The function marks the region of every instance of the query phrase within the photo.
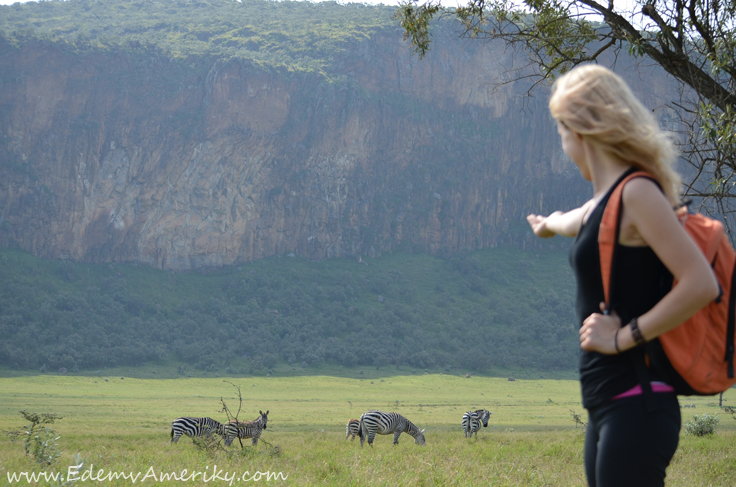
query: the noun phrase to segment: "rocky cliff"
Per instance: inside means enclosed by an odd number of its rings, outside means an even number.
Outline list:
[[[21,247],[41,257],[100,262],[143,262],[159,268],[179,270],[244,262],[279,253],[292,253],[312,259],[346,256],[371,256],[402,249],[444,255],[521,240],[525,214],[572,206],[590,195],[590,190],[561,150],[554,124],[546,109],[547,91],[538,89],[534,98],[523,99],[527,84],[501,84],[512,59],[505,46],[460,40],[451,31],[438,30],[431,53],[423,60],[412,57],[396,26],[388,26],[335,58],[329,74],[268,67],[251,61],[200,56],[178,61],[151,49],[73,49],[65,44],[38,40],[0,45],[0,245]],[[663,96],[650,87],[640,90],[653,106],[659,105]]]

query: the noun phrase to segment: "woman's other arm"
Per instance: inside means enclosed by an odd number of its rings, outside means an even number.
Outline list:
[[[623,191],[624,213],[622,220],[622,235],[637,235],[641,241],[650,247],[672,274],[677,283],[667,295],[649,311],[638,318],[638,326],[644,339],[648,341],[674,328],[693,315],[704,306],[717,297],[719,290],[717,282],[710,266],[697,246],[678,221],[669,203],[653,181],[642,178],[637,178],[628,183]],[[616,352],[614,339],[616,330],[620,325],[617,317],[600,315],[596,313],[586,319],[580,331],[582,349],[612,354]],[[633,348],[635,344],[629,324],[618,332],[618,349],[622,351]]]

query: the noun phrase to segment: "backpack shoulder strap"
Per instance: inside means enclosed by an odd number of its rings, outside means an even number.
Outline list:
[[[599,256],[606,307],[604,313],[608,314],[612,309],[611,293],[615,255],[615,247],[619,237],[623,190],[626,184],[631,180],[638,177],[645,177],[657,182],[649,173],[642,171],[635,171],[623,179],[613,190],[606,204],[599,229],[598,241],[599,247]],[[657,406],[650,382],[644,351],[639,348],[634,348],[630,353],[639,383],[642,389],[647,411],[653,412]]]
[[[642,171],[635,171],[623,179],[614,189],[609,198],[604,211],[598,233],[599,256],[606,308],[610,311],[611,301],[610,291],[611,292],[612,273],[614,258],[614,249],[619,237],[622,202],[622,195],[625,185],[631,180],[638,177],[645,177],[657,181],[649,173]]]

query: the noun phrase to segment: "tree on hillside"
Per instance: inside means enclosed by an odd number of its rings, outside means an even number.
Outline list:
[[[682,141],[683,156],[693,167],[692,177],[685,189],[685,196],[698,197],[706,204],[706,208],[722,215],[727,224],[736,206],[728,204],[736,197],[735,156],[736,144],[736,0],[631,0],[627,3],[611,0],[604,4],[591,0],[524,0],[520,3],[507,0],[468,0],[466,5],[452,9],[442,7],[437,0],[404,0],[395,16],[404,28],[404,38],[410,40],[414,52],[423,58],[430,46],[430,25],[434,17],[450,17],[460,20],[465,37],[488,40],[498,39],[527,53],[529,62],[515,69],[515,79],[534,78],[534,86],[552,80],[580,63],[599,62],[605,53],[614,59],[623,51],[640,59],[648,59],[655,62],[682,84],[683,90],[673,96],[672,105],[681,120],[679,125],[686,136]]]

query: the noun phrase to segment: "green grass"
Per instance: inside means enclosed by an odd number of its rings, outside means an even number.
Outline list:
[[[421,376],[431,374],[465,377],[466,373],[465,369],[446,370],[442,367],[434,367],[423,369],[418,367],[389,365],[380,367],[370,366],[359,366],[349,367],[332,364],[318,364],[303,368],[281,362],[272,368],[268,377],[279,377],[326,376],[353,379],[380,379],[390,375]],[[181,369],[181,361],[171,360],[152,365],[104,367],[62,374],[71,377],[119,377],[145,379],[181,379],[188,378],[223,379],[232,380],[236,378],[255,377],[265,378],[265,371],[257,375],[231,373],[221,370],[215,372],[198,370],[191,367]],[[576,380],[578,373],[571,370],[544,370],[524,369],[517,367],[495,367],[487,374],[472,372],[472,377],[515,378],[529,380]],[[7,367],[0,367],[0,377],[22,377],[39,375],[39,371],[17,370]],[[62,375],[55,372],[48,372],[41,375],[49,377]]]
[[[575,427],[570,409],[582,414],[577,380],[522,380],[430,374],[414,376],[389,376],[360,379],[317,376],[226,379],[241,387],[243,402],[240,419],[254,419],[259,410],[270,410],[268,428],[262,437],[266,442],[230,457],[221,454],[213,458],[199,451],[187,437],[169,446],[170,421],[181,415],[208,416],[224,421],[220,401],[222,397],[231,409],[237,409],[237,390],[219,378],[160,379],[156,380],[114,377],[33,376],[0,379],[0,432],[23,426],[19,410],[56,413],[64,417],[54,425],[64,454],[53,469],[66,471],[74,453],[80,453],[93,470],[139,472],[143,478],[152,466],[156,472],[200,471],[210,475],[215,466],[225,472],[281,472],[289,477],[281,485],[546,485],[572,486],[585,484],[582,462],[583,429]],[[732,447],[736,434],[736,422],[723,413],[715,436],[708,438],[681,437],[680,448],[668,473],[668,485],[736,485],[736,456]],[[372,449],[344,439],[346,421],[371,408],[400,412],[425,431],[427,446],[418,448],[411,437],[401,435],[399,447],[391,447],[391,436],[378,436]],[[23,455],[23,444],[0,438],[0,484],[7,482],[9,472],[42,471]],[[477,439],[465,440],[459,425],[464,410],[482,406],[493,412],[488,428],[481,430]],[[681,403],[696,404],[696,409],[683,409],[683,421],[690,420],[691,414],[717,413],[716,398],[683,398]],[[736,389],[724,394],[725,406],[736,402]],[[133,485],[128,481],[120,480],[103,485]],[[173,480],[155,485],[183,485]],[[212,485],[228,485],[224,480]]]

